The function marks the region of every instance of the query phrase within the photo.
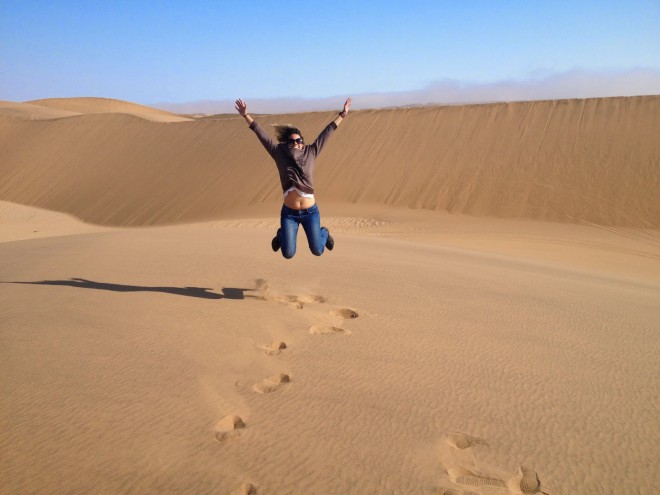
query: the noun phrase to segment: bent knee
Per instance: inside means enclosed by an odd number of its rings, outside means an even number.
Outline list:
[[[282,250],[282,256],[287,259],[290,259],[294,257],[295,253],[295,251],[288,251]]]

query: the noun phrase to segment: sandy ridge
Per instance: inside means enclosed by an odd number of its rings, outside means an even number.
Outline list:
[[[26,120],[51,120],[70,117],[74,117],[86,114],[105,113],[114,113],[131,115],[139,117],[147,121],[168,123],[190,121],[190,118],[178,115],[170,112],[120,100],[104,98],[81,97],[83,98],[56,98],[33,100],[24,103],[0,101],[0,115],[9,115],[16,118]]]
[[[335,204],[373,204],[476,215],[656,229],[660,226],[660,203],[656,199],[660,173],[660,143],[655,136],[660,125],[659,96],[589,99],[365,111],[354,112],[335,134],[320,158],[316,180],[320,201]],[[107,225],[145,225],[178,223],[232,217],[250,208],[263,214],[278,208],[279,183],[270,159],[241,119],[190,121],[167,127],[116,113],[94,114],[49,121],[20,121],[0,117],[0,199],[71,213],[85,221]],[[258,117],[263,126],[282,121],[298,123],[308,138],[321,130],[333,116],[327,112]]]
[[[189,121],[190,119],[171,112],[147,106],[121,100],[108,98],[88,97],[79,97],[77,98],[53,98],[33,100],[26,103],[28,103],[48,108],[77,112],[84,114],[95,113],[118,113],[129,114],[146,117],[149,120],[164,122],[172,122]]]

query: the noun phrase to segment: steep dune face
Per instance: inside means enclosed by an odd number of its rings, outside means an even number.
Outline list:
[[[338,196],[345,187],[347,199],[478,215],[641,226],[659,225],[660,203],[654,196],[660,177],[660,142],[654,137],[660,127],[659,98],[646,98],[552,101],[402,110],[370,119],[368,113],[350,124],[351,146],[357,152],[352,156],[336,157],[349,169],[353,161],[355,182],[331,183],[330,191]]]
[[[319,202],[374,204],[447,211],[472,215],[507,217],[650,228],[660,228],[660,139],[660,96],[550,101],[363,111],[353,112],[334,134],[317,162],[316,186]],[[117,113],[97,113],[50,121],[24,121],[3,115],[0,108],[0,199],[70,213],[87,221],[107,225],[153,225],[225,217],[248,205],[270,211],[282,201],[275,165],[240,117],[164,124]],[[335,115],[328,112],[256,117],[262,125],[289,122],[299,125],[309,143]],[[73,106],[61,110],[78,111]]]

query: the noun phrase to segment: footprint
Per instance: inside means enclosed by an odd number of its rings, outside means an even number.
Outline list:
[[[327,300],[328,299],[323,296],[317,295],[304,295],[300,296],[297,296],[297,301],[304,303],[323,303],[327,301]]]
[[[447,470],[449,477],[452,482],[457,484],[475,487],[482,486],[488,486],[502,488],[507,488],[506,484],[503,480],[482,476],[462,467],[454,467]]]
[[[293,295],[286,295],[282,296],[276,296],[276,300],[283,302],[299,302],[299,300],[297,296]]]
[[[273,299],[279,302],[285,303],[290,307],[294,309],[303,309],[304,303],[298,300],[297,296],[277,296],[273,298]]]
[[[540,481],[536,472],[530,469],[521,466],[516,474],[508,481],[508,487],[512,493],[519,494],[527,494],[546,493],[540,491]]]
[[[333,326],[313,326],[309,328],[309,334],[334,334],[341,333],[349,335],[351,334],[351,332],[342,328]]]
[[[273,298],[280,302],[286,303],[290,307],[294,309],[303,309],[304,305],[307,304],[321,303],[326,301],[325,297],[317,295],[287,295],[283,296],[277,296]]]
[[[455,466],[445,470],[451,483],[468,487],[482,487],[508,488],[507,492],[519,495],[530,494],[549,495],[541,489],[541,483],[536,472],[524,466],[520,466],[515,474],[506,482],[502,479],[486,475],[472,470],[472,467]],[[466,450],[478,446],[489,446],[485,439],[459,432],[445,433],[444,444],[441,448],[441,452],[446,461],[449,455],[456,461],[462,456],[470,456],[473,462],[476,462],[475,456],[478,450]],[[466,494],[472,492],[465,492],[451,488],[444,488],[440,486],[436,488],[436,493],[443,493],[443,495]],[[465,451],[465,453],[456,452],[456,450]]]
[[[280,354],[281,350],[286,349],[287,347],[286,343],[282,341],[275,341],[270,344],[265,346],[264,347],[264,353],[269,356],[272,356]]]
[[[269,377],[253,385],[253,390],[259,393],[269,393],[274,392],[280,388],[284,383],[289,383],[290,379],[289,375],[282,373]]]
[[[359,316],[357,312],[351,309],[347,308],[337,308],[339,309],[332,310],[330,313],[341,318],[346,319],[354,319],[358,317]]]
[[[237,430],[245,428],[245,424],[240,416],[234,415],[228,415],[221,419],[215,426],[215,437],[218,442],[222,442],[228,439],[240,435]]]
[[[450,446],[457,449],[462,450],[472,447],[476,445],[487,445],[486,441],[480,438],[476,437],[466,434],[458,432],[448,434],[446,441]]]
[[[323,296],[311,294],[301,295],[282,295],[275,293],[271,290],[269,282],[263,279],[258,279],[255,281],[256,287],[254,290],[259,292],[262,294],[249,296],[260,300],[275,301],[285,304],[294,309],[302,309],[305,304],[323,303],[327,301],[327,298]]]

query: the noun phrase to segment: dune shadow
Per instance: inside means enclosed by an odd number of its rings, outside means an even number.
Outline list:
[[[7,283],[38,285],[65,286],[89,289],[103,290],[117,292],[157,292],[183,296],[210,299],[225,299],[240,300],[248,298],[256,298],[261,299],[260,297],[251,295],[246,295],[245,291],[252,291],[257,289],[225,287],[221,289],[222,293],[212,292],[212,288],[192,287],[143,286],[98,282],[80,278],[72,278],[67,280],[18,281]]]

